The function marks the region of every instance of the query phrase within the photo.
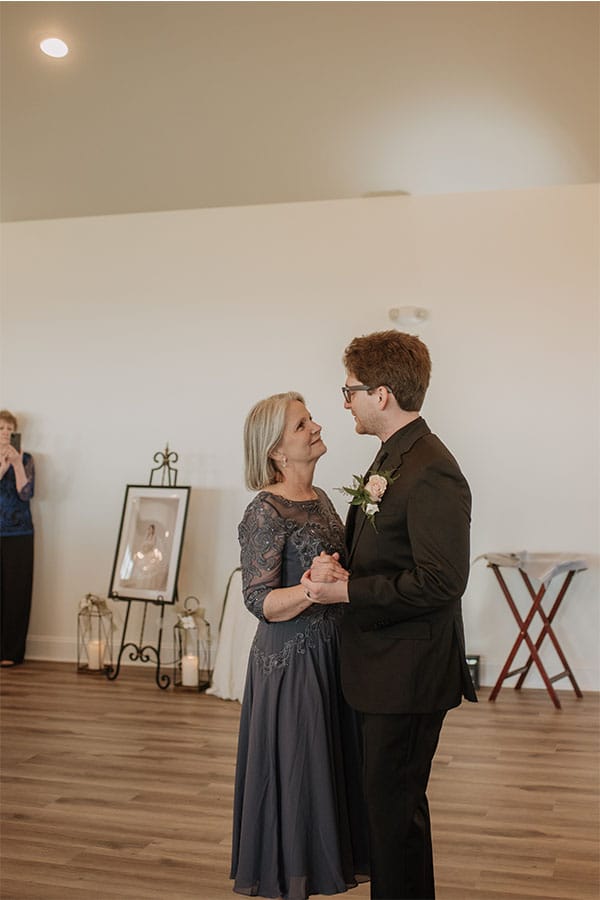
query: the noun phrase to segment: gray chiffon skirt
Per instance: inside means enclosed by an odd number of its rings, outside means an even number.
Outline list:
[[[303,900],[311,894],[340,894],[369,878],[367,820],[362,787],[361,737],[358,715],[343,701],[339,676],[339,637],[335,619],[325,616],[310,623],[260,623],[250,655],[240,726],[235,791],[231,878],[235,892],[249,896]]]

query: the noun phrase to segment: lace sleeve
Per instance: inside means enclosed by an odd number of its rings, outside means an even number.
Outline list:
[[[238,531],[241,550],[242,584],[244,601],[249,611],[262,621],[266,621],[263,612],[263,602],[270,591],[281,586],[282,556],[285,543],[285,522],[269,502],[260,498],[255,498],[246,510]]]

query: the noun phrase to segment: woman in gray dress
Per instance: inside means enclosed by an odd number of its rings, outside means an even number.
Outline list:
[[[358,719],[342,698],[339,675],[339,623],[344,604],[322,605],[312,602],[299,581],[319,552],[343,554],[344,528],[328,496],[312,483],[316,462],[326,451],[319,425],[313,422],[301,395],[292,392],[273,396],[254,405],[245,424],[245,462],[247,487],[259,491],[247,508],[239,528],[244,600],[259,622],[250,654],[240,726],[235,787],[232,868],[235,892],[249,896],[303,900],[313,894],[339,894],[369,878],[366,817],[362,790],[360,725]]]

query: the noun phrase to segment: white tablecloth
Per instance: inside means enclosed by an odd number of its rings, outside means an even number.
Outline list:
[[[232,576],[226,598],[211,686],[206,692],[224,699],[241,701],[243,697],[248,659],[251,644],[257,629],[258,621],[248,610],[244,604],[241,585],[241,572],[237,571]]]
[[[480,559],[485,559],[488,564],[494,564],[500,567],[520,568],[529,576],[547,586],[553,578],[562,573],[570,571],[580,571],[588,569],[588,562],[584,557],[562,553],[530,553],[525,551],[514,553],[484,553],[477,557],[474,562]]]

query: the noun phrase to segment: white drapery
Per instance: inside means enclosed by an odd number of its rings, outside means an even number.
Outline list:
[[[224,699],[241,701],[243,697],[249,652],[258,624],[257,619],[247,610],[243,599],[241,581],[241,570],[236,569],[230,577],[225,597],[219,636],[219,642],[212,679],[212,684],[207,693]]]

